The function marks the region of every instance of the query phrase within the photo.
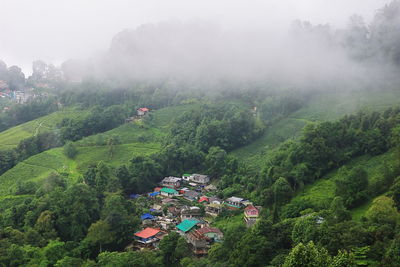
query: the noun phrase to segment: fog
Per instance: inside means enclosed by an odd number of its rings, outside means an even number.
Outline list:
[[[63,67],[69,70],[72,81],[88,74],[97,78],[149,79],[169,77],[177,77],[191,79],[261,79],[284,80],[296,84],[305,84],[336,81],[370,84],[370,80],[387,75],[390,79],[393,70],[389,64],[365,63],[356,62],[342,46],[342,32],[348,25],[350,15],[360,14],[368,24],[373,20],[377,10],[390,1],[382,0],[340,0],[332,1],[312,0],[298,1],[294,0],[220,1],[205,0],[201,1],[175,0],[170,1],[90,0],[81,1],[39,0],[0,0],[0,58],[10,65],[19,65],[25,73],[30,74],[32,61],[40,59],[58,65],[72,58],[80,61],[68,61]],[[305,23],[295,24],[293,20],[308,21],[312,24]]]

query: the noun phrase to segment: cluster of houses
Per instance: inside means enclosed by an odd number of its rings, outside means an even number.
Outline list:
[[[135,233],[135,248],[157,248],[158,244],[162,238],[172,231],[176,231],[185,238],[188,244],[195,255],[205,255],[212,244],[223,240],[223,234],[220,229],[212,226],[212,218],[217,216],[225,209],[233,210],[244,209],[244,219],[247,226],[252,226],[257,220],[259,216],[260,207],[253,206],[251,202],[237,197],[232,197],[222,200],[214,195],[217,189],[214,185],[210,184],[210,179],[207,175],[197,174],[185,174],[181,177],[166,177],[161,181],[160,186],[145,195],[146,199],[146,203],[152,203],[148,208],[148,212],[143,214],[141,218],[143,229]],[[139,195],[132,195],[131,198],[137,198]]]
[[[0,81],[0,98],[3,98],[8,99],[16,103],[21,104],[26,103],[34,99],[39,96],[43,96],[48,94],[42,93],[40,94],[34,91],[34,88],[26,88],[22,91],[23,90],[12,90],[8,88],[5,88],[1,87],[3,81]]]

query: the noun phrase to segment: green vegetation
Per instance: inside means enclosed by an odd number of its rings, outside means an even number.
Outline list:
[[[54,131],[57,129],[57,125],[65,118],[79,118],[87,115],[87,111],[70,108],[66,108],[66,109],[58,111],[40,118],[27,122],[6,130],[0,133],[0,150],[16,148],[20,142],[24,139],[46,132],[50,131]]]

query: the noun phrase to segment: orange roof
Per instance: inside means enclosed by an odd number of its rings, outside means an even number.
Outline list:
[[[158,192],[163,188],[159,187],[155,187],[154,190],[154,192]]]
[[[209,200],[206,196],[202,196],[198,201],[200,203],[205,201],[208,202]]]
[[[135,236],[142,238],[148,238],[154,236],[161,231],[158,229],[156,229],[148,227],[143,230],[139,232],[135,233]]]

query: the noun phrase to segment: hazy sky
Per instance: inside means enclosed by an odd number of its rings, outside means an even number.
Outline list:
[[[0,57],[9,65],[15,64],[21,66],[26,73],[30,72],[32,60],[40,59],[58,64],[69,58],[85,58],[98,51],[106,50],[115,34],[126,28],[134,28],[145,23],[155,23],[167,20],[184,20],[196,19],[209,20],[228,28],[232,27],[244,29],[262,27],[275,27],[283,29],[294,19],[308,20],[314,23],[329,23],[337,28],[345,25],[348,17],[355,13],[362,15],[367,21],[372,18],[376,10],[384,5],[389,0],[196,0],[46,0],[0,0]]]

